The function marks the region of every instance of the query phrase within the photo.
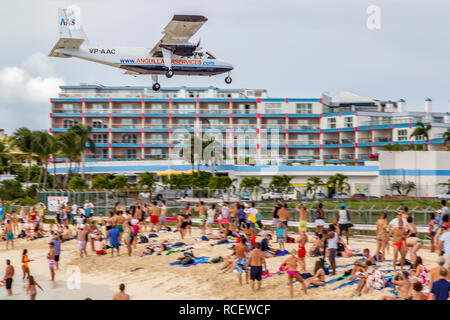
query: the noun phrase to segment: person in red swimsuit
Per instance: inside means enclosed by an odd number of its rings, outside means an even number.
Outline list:
[[[306,250],[305,246],[308,240],[308,237],[305,231],[300,230],[299,233],[300,237],[299,238],[296,242],[298,243],[298,250],[297,255],[299,259],[301,271],[303,273],[307,272],[306,271],[306,262],[305,258],[306,254]]]
[[[402,272],[403,270],[403,266],[405,261],[406,251],[406,247],[404,247],[404,241],[406,237],[406,229],[403,225],[403,219],[399,218],[398,220],[398,224],[399,225],[390,230],[388,237],[388,240],[391,235],[393,238],[393,240],[392,244],[394,248],[393,267],[395,273],[396,268],[396,264],[399,251],[401,256],[400,263],[400,268]]]

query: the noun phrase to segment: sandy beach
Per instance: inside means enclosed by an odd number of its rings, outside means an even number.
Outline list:
[[[138,257],[145,244],[138,244],[131,257],[127,255],[126,248],[122,245],[120,257],[111,257],[111,255],[98,256],[87,246],[88,257],[80,259],[76,239],[63,243],[60,261],[60,268],[56,273],[56,281],[51,283],[47,257],[49,237],[30,241],[20,239],[15,241],[15,249],[6,251],[3,243],[0,244],[0,272],[4,273],[5,259],[10,259],[16,271],[13,284],[13,297],[7,297],[5,289],[0,287],[0,299],[28,299],[25,290],[26,281],[22,281],[21,258],[22,250],[26,248],[30,259],[35,259],[30,264],[31,273],[39,284],[44,288],[43,292],[38,290],[37,300],[80,299],[111,299],[120,283],[125,283],[127,292],[132,299],[161,299],[165,300],[216,299],[222,300],[233,299],[261,299],[268,300],[289,299],[289,288],[286,274],[276,275],[262,280],[262,289],[253,294],[248,285],[239,286],[236,273],[218,274],[218,264],[199,264],[187,267],[169,265],[183,253],[178,253]],[[359,297],[351,297],[357,285],[352,285],[336,290],[331,290],[348,280],[342,280],[322,287],[310,289],[306,296],[300,291],[301,287],[297,282],[294,286],[294,299],[332,300],[339,299],[366,299],[375,300],[389,293],[389,288],[381,290],[371,290]],[[229,255],[231,244],[210,246],[215,240],[205,241],[199,240],[201,230],[193,228],[192,237],[188,237],[183,241],[193,249],[194,256],[206,256],[211,258]],[[375,253],[375,240],[356,238],[350,238],[350,248],[362,250],[368,248]],[[425,266],[429,269],[435,266],[436,254],[422,248],[417,254],[423,258]],[[267,258],[267,264],[270,272],[275,273],[286,257]],[[158,242],[167,239],[174,243],[180,240],[179,232],[159,233]],[[343,258],[337,257],[337,265],[351,264],[358,257]],[[317,258],[307,257],[307,272],[312,272]],[[72,270],[79,270],[80,288],[72,281],[79,276]],[[338,277],[351,267],[337,269]],[[296,249],[296,244],[287,244],[287,250]],[[382,266],[382,270],[392,269],[391,263]],[[392,259],[393,249],[387,255],[387,259]],[[270,246],[278,248],[274,240]],[[336,276],[326,276],[327,281]],[[312,245],[308,244],[307,249]]]

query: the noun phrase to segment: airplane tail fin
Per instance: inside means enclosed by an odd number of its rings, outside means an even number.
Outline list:
[[[88,41],[87,37],[81,25],[80,10],[78,6],[70,6],[66,8],[59,8],[58,11],[59,39],[53,48],[49,55],[55,57],[69,57],[71,56],[54,50],[59,49],[76,49],[80,48],[81,44]]]

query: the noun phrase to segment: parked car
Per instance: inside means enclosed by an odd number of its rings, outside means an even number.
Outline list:
[[[168,186],[157,186],[155,190],[155,191],[152,192],[152,199],[150,200],[157,200],[159,201],[165,199],[173,199],[180,198],[193,197],[193,190],[188,189],[182,190],[177,190],[171,189],[170,190]],[[150,192],[142,192],[138,194],[140,198],[149,199],[150,197]]]
[[[283,199],[283,194],[280,192],[271,191],[269,192],[263,193],[261,197],[262,197],[262,200],[274,200]]]
[[[290,190],[290,191],[283,193],[283,200],[287,201],[288,200],[298,200],[299,198],[299,194],[297,190]]]
[[[245,200],[249,201],[250,199],[250,195],[249,191],[245,190],[240,196],[240,200]]]
[[[367,199],[367,198],[366,194],[362,193],[355,193],[353,196],[354,199]]]
[[[326,199],[326,195],[324,193],[320,192],[315,194],[315,199],[318,200],[322,200]]]
[[[449,190],[445,193],[444,193],[437,195],[437,198],[441,200],[450,200],[450,190]]]
[[[349,199],[349,194],[345,192],[340,192],[336,193],[333,197],[335,199],[343,200],[345,199]]]

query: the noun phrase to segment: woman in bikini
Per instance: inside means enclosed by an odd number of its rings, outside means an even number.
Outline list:
[[[23,278],[24,281],[25,277],[26,275],[29,280],[30,277],[29,262],[34,261],[29,259],[27,253],[28,253],[27,249],[24,249],[23,251],[22,258],[22,262]]]
[[[132,229],[131,225],[127,220],[124,224],[124,240],[127,247],[128,252],[128,256],[131,256],[132,248]]]
[[[293,297],[293,280],[295,279],[299,281],[301,283],[303,292],[307,295],[307,288],[304,280],[301,276],[297,270],[299,260],[298,262],[297,254],[296,250],[292,250],[289,256],[284,262],[280,268],[280,270],[286,270],[287,272],[290,289],[290,294],[291,300]]]
[[[212,204],[210,208],[207,211],[207,216],[206,227],[208,231],[208,234],[212,234],[212,226],[213,226],[216,213],[215,204]]]
[[[309,278],[305,280],[305,285],[308,289],[311,285],[317,286],[321,286],[325,284],[325,274],[322,261],[320,259],[318,260],[317,260],[315,264],[314,273],[313,277]]]
[[[43,291],[44,291],[42,287],[35,281],[33,276],[29,276],[29,281],[27,289],[27,293],[31,294],[30,295],[30,300],[34,300],[36,299],[37,291],[36,286]]]
[[[190,237],[191,235],[192,217],[193,216],[192,209],[190,206],[190,203],[187,203],[185,209],[184,207],[183,213],[187,216],[186,220],[187,220],[186,229],[188,232]]]
[[[417,255],[417,251],[422,247],[423,247],[423,240],[417,237],[417,228],[415,224],[413,222],[413,218],[412,216],[408,216],[407,221],[408,223],[406,227],[407,231],[407,237],[405,242],[406,246],[406,248],[410,253],[410,257],[412,262],[415,263]]]
[[[189,216],[185,213],[184,212],[177,216],[178,222],[178,229],[180,232],[181,240],[185,239],[184,238],[186,233],[186,229],[188,225],[188,222]]]
[[[376,231],[377,237],[376,235],[377,247],[376,251],[377,257],[377,261],[382,262],[385,260],[385,253],[386,247],[388,243],[387,230],[387,223],[386,219],[387,215],[386,213],[382,213],[379,219],[377,220],[376,225]]]

